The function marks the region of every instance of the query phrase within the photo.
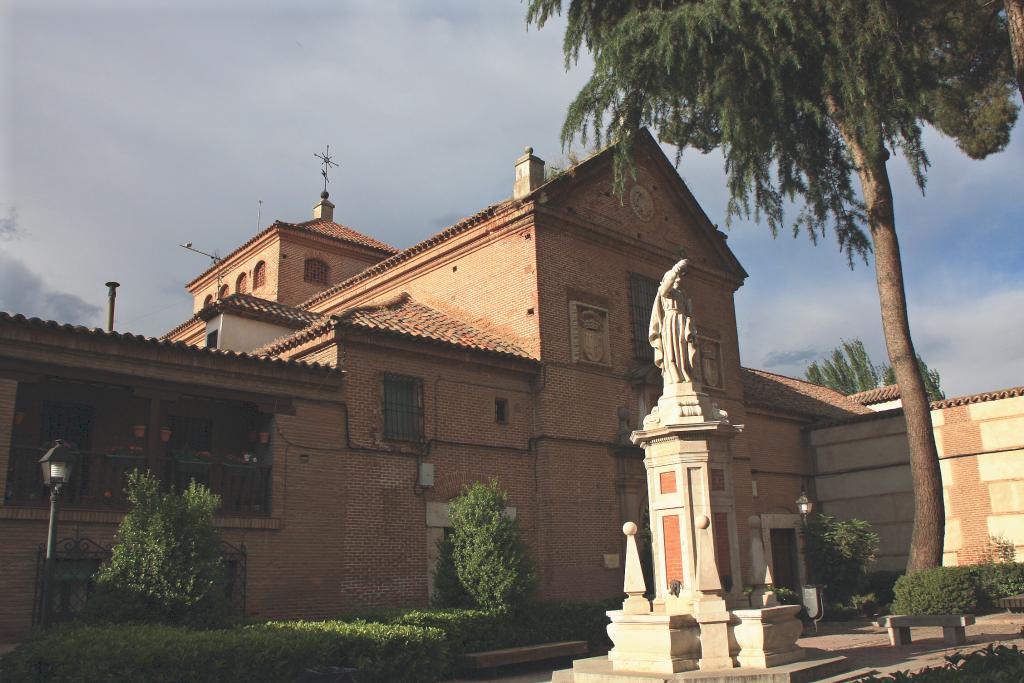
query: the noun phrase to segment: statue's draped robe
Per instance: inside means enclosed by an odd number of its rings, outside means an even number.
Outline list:
[[[664,384],[671,384],[699,381],[695,369],[695,341],[689,300],[683,291],[675,288],[668,289],[667,294],[662,294],[663,287],[655,299],[649,331],[649,340],[654,350],[654,364],[662,370]]]

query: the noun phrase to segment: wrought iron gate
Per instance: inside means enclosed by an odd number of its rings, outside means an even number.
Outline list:
[[[60,539],[56,544],[50,604],[49,623],[54,624],[73,620],[81,613],[95,589],[94,578],[100,566],[111,554],[110,548],[82,536],[77,528],[73,537]],[[247,551],[244,543],[239,546],[221,540],[221,554],[224,566],[224,592],[231,604],[233,613],[244,615],[246,603],[247,567]],[[40,544],[37,553],[37,562],[34,589],[32,621],[34,627],[41,622],[42,610],[42,589],[45,567],[45,544]]]

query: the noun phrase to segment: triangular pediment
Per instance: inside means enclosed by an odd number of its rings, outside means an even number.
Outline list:
[[[604,232],[610,232],[664,251],[674,257],[683,249],[693,264],[719,273],[741,285],[747,274],[727,244],[725,235],[710,221],[668,158],[649,132],[643,130],[637,137],[635,148],[635,177],[628,179],[621,196],[614,191],[613,148],[607,148],[568,170],[533,193],[545,206],[572,215]]]

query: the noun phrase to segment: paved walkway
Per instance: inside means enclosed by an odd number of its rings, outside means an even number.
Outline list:
[[[866,668],[884,673],[905,670],[918,670],[931,666],[942,666],[945,662],[945,657],[958,651],[969,652],[982,648],[991,643],[1015,644],[1024,650],[1024,614],[995,614],[978,617],[975,624],[966,628],[967,644],[959,647],[948,647],[942,642],[942,628],[915,628],[912,632],[913,642],[907,646],[896,648],[891,647],[885,630],[875,625],[873,620],[858,620],[842,622],[821,622],[818,635],[801,638],[798,642],[804,648],[834,655],[842,655],[850,659],[850,670]],[[497,670],[472,679],[459,679],[451,683],[466,683],[470,681],[488,681],[506,683],[548,683],[554,671],[571,668],[571,663],[564,660]]]

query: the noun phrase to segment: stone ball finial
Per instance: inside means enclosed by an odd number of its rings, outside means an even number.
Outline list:
[[[625,523],[622,528],[624,534],[628,536],[633,536],[637,534],[638,528],[635,523],[630,521]]]
[[[532,146],[526,146],[524,150],[525,154],[529,155],[533,154],[534,150]]]
[[[760,529],[762,525],[761,522],[760,516],[756,515],[751,515],[748,519],[748,524],[749,528],[754,529]]]
[[[707,529],[710,525],[710,518],[705,514],[700,514],[696,519],[696,524],[699,529]]]
[[[321,192],[320,197],[323,199],[328,199],[329,195],[328,191],[325,190]]]

